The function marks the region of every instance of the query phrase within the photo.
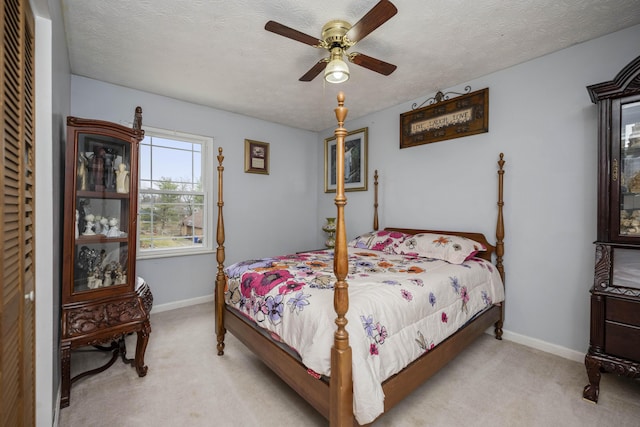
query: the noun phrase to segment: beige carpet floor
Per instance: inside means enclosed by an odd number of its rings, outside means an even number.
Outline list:
[[[227,334],[225,356],[217,357],[215,349],[213,303],[207,303],[151,315],[152,331],[146,354],[147,376],[139,379],[134,369],[120,361],[103,373],[82,379],[72,386],[71,405],[60,412],[59,425],[65,427],[106,426],[266,426],[325,426],[329,424],[231,335]],[[507,341],[499,341],[485,334],[466,351],[392,410],[377,420],[376,426],[640,426],[640,382],[607,374],[602,377],[599,403],[595,405],[582,399],[582,390],[588,379],[582,364]],[[74,352],[72,359],[72,376],[109,358],[94,352]],[[135,347],[135,335],[126,339],[131,357]]]

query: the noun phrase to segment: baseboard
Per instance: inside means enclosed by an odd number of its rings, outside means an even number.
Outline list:
[[[157,313],[181,308],[199,304],[206,303],[214,301],[214,294],[183,300],[153,306],[151,312],[152,313]]]
[[[507,330],[503,330],[503,339],[527,346],[535,349],[549,353],[568,359],[578,362],[583,363],[585,354],[571,349],[554,344],[534,338],[526,336],[513,332]],[[493,329],[492,327],[489,333],[493,335]]]

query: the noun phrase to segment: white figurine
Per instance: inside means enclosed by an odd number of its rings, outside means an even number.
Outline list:
[[[102,235],[107,236],[108,236],[109,226],[109,219],[105,217],[102,217],[100,220],[101,228],[102,226],[101,233]]]
[[[111,218],[108,223],[109,227],[109,229],[107,233],[107,237],[120,237],[120,232],[117,225],[118,225],[118,220],[115,218]]]
[[[87,214],[85,217],[86,224],[85,229],[83,235],[95,235],[95,233],[93,230],[94,222],[93,222],[95,218],[93,214]]]
[[[79,217],[79,212],[76,208],[75,213],[75,238],[77,239],[79,236],[79,223],[78,225]]]
[[[112,285],[112,279],[111,274],[112,272],[110,266],[106,266],[104,272],[104,279],[102,285],[104,287],[108,287]]]
[[[88,164],[89,162],[87,158],[84,154],[79,154],[78,158],[77,173],[78,184],[79,190],[85,191],[89,190],[88,179]]]
[[[95,215],[94,220],[94,225],[93,229],[95,234],[102,234],[101,222],[102,216],[98,215]]]
[[[126,169],[126,165],[124,163],[120,163],[117,170],[115,171],[116,177],[116,193],[129,193],[129,173]]]
[[[97,277],[93,274],[91,274],[90,276],[89,274],[87,281],[87,285],[89,289],[95,289],[101,287],[102,287],[102,280]]]

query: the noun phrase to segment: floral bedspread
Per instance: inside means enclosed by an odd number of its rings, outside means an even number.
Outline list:
[[[349,287],[348,331],[353,354],[354,413],[359,424],[368,424],[383,412],[384,396],[381,383],[453,333],[484,308],[504,299],[504,290],[499,274],[491,263],[479,258],[471,258],[459,265],[435,259],[391,254],[349,247],[348,281]],[[228,279],[226,302],[278,337],[296,351],[306,367],[319,374],[330,376],[330,350],[333,345],[336,315],[333,304],[333,287],[336,279],[333,273],[333,251],[327,250],[239,262],[226,268]]]

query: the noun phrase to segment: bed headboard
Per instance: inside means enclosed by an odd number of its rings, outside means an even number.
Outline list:
[[[495,264],[499,271],[503,281],[505,280],[503,263],[504,245],[503,195],[504,159],[504,154],[500,152],[498,163],[498,198],[497,202],[498,210],[496,229],[496,241],[495,245],[489,243],[484,234],[475,232],[447,231],[405,228],[389,227],[385,227],[385,230],[402,232],[408,234],[430,233],[439,234],[462,236],[483,244],[487,249],[486,251],[478,252],[476,256],[487,260],[493,262],[492,255],[496,253],[496,260]],[[378,230],[378,172],[376,169],[374,177],[374,230]]]

